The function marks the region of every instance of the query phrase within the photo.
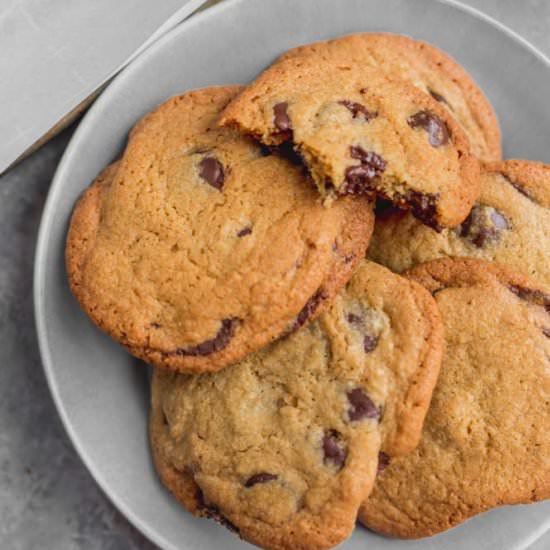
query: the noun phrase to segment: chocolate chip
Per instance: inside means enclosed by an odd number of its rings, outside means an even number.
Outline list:
[[[325,291],[322,289],[318,289],[308,300],[301,310],[292,324],[288,332],[293,332],[305,324],[309,318],[313,315],[319,306],[322,302],[327,297]]]
[[[173,352],[167,353],[182,356],[202,356],[211,354],[222,350],[228,345],[234,334],[238,321],[237,319],[224,319],[221,323],[221,327],[216,335],[211,339],[194,346],[187,348],[181,348]]]
[[[249,478],[245,483],[245,487],[249,488],[259,483],[264,483],[278,479],[278,475],[263,472],[254,475]]]
[[[373,351],[377,346],[379,338],[375,336],[366,335],[364,336],[363,345],[365,353],[369,353]]]
[[[370,111],[367,107],[359,103],[346,100],[342,100],[337,102],[345,107],[351,112],[354,119],[361,115],[368,122],[377,117],[378,113],[374,111]]]
[[[550,328],[546,328],[542,329],[543,334],[547,337],[550,338]]]
[[[500,212],[492,207],[481,205],[474,205],[470,213],[464,222],[459,227],[459,233],[460,237],[469,239],[476,247],[483,247],[485,244],[498,242],[501,232],[511,227],[508,221]]]
[[[273,108],[274,116],[273,121],[276,128],[283,132],[288,132],[292,130],[292,125],[287,112],[288,106],[288,102],[283,102],[276,104]]]
[[[506,181],[509,184],[513,187],[521,194],[529,199],[534,202],[536,202],[533,197],[522,185],[517,182],[512,180],[509,176],[502,172],[500,172],[500,174]]]
[[[345,176],[346,184],[341,194],[355,195],[368,193],[373,190],[369,184],[373,181],[372,180],[384,172],[386,165],[386,161],[379,155],[371,151],[367,151],[359,146],[350,146],[350,156],[355,159],[360,160],[360,164],[355,166],[348,167],[345,172]]]
[[[204,157],[199,164],[200,169],[199,174],[205,181],[213,187],[219,190],[223,189],[224,177],[224,172],[222,164],[214,157]]]
[[[545,308],[546,312],[550,313],[550,296],[542,291],[525,287],[522,287],[518,285],[510,284],[507,288],[521,299],[530,302],[534,304]]]
[[[404,203],[409,205],[413,215],[423,223],[438,232],[442,231],[442,227],[436,222],[438,194],[425,194],[410,190],[401,199]]]
[[[252,233],[252,229],[250,227],[246,227],[242,229],[237,233],[237,237],[241,238]]]
[[[365,353],[369,353],[373,351],[377,346],[379,340],[377,336],[368,335],[368,334],[363,336],[363,346]],[[365,321],[362,316],[354,313],[348,313],[346,316],[347,321],[352,325],[354,325],[359,328],[364,332],[364,325]]]
[[[238,535],[239,533],[239,528],[232,523],[221,513],[217,507],[213,506],[209,506],[203,512],[204,516],[215,521],[230,531]]]
[[[364,320],[361,316],[353,313],[348,313],[346,317],[347,321],[351,324],[362,324]]]
[[[378,458],[377,475],[381,474],[386,468],[390,463],[390,458],[386,453],[382,452],[380,452],[378,456]]]
[[[428,111],[421,111],[408,118],[407,123],[412,129],[420,128],[424,129],[428,134],[429,143],[434,147],[438,147],[447,144],[449,140],[449,130],[445,122],[436,115]]]
[[[195,493],[195,497],[197,504],[198,509],[201,511],[201,515],[210,519],[212,519],[225,527],[229,530],[239,535],[239,529],[222,515],[218,508],[214,505],[207,504],[204,498],[204,495],[199,486],[197,489]]]
[[[443,95],[429,88],[428,87],[428,91],[431,96],[437,101],[441,103],[445,103],[445,104],[449,105],[449,104]]]
[[[161,325],[157,322],[152,322],[150,325],[150,327],[156,329],[160,329],[161,327]]]
[[[372,419],[379,419],[381,415],[381,410],[374,403],[364,390],[360,388],[355,388],[352,390],[347,392],[346,396],[351,406],[348,412],[348,414],[350,421],[355,421],[369,418]]]
[[[322,445],[324,456],[324,463],[330,463],[340,468],[344,465],[348,453],[345,450],[341,441],[341,434],[335,430],[330,430],[323,435]]]
[[[359,92],[362,94],[366,94],[368,91],[368,87],[364,87],[359,90]]]

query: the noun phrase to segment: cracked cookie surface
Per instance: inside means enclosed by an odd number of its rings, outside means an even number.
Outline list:
[[[408,538],[430,536],[454,526],[477,514],[499,505],[533,502],[550,497],[550,297],[549,290],[496,264],[470,258],[436,260],[420,265],[408,272],[410,278],[424,285],[434,296],[440,310],[446,334],[446,350],[419,446],[410,454],[392,461],[377,480],[359,515],[367,527],[387,535]]]
[[[447,54],[431,44],[405,36],[386,33],[360,33],[346,36],[327,41],[310,44],[289,50],[282,57],[293,57],[307,55],[321,55],[325,58],[336,59],[352,59],[378,67],[395,78],[408,80],[418,88],[429,94],[445,108],[460,125],[466,134],[470,143],[472,153],[478,158],[488,161],[496,161],[501,159],[501,142],[499,124],[493,108],[480,88],[467,72],[453,59]]]
[[[216,519],[247,540],[268,549],[321,549],[336,545],[352,532],[360,502],[368,495],[377,471],[392,457],[411,450],[417,444],[439,367],[443,340],[442,329],[435,302],[421,286],[365,260],[328,309],[309,325],[218,373],[183,375],[156,368],[153,379],[150,436],[156,467],[162,481],[190,512]]]
[[[222,125],[236,127],[258,139],[268,146],[291,146],[307,167],[321,194],[328,199],[344,195],[378,195],[409,209],[424,223],[436,228],[457,226],[466,217],[479,191],[479,168],[477,160],[470,154],[469,143],[462,129],[440,103],[408,82],[394,78],[379,67],[360,62],[352,55],[330,59],[320,53],[279,59],[231,102],[221,115]]]
[[[368,252],[369,258],[388,267],[394,271],[401,272],[419,263],[447,256],[469,256],[502,263],[517,271],[524,272],[535,282],[550,286],[550,184],[550,166],[538,162],[518,160],[508,160],[495,163],[488,163],[483,166],[481,176],[481,192],[470,214],[462,224],[453,230],[446,229],[438,233],[421,224],[410,215],[402,211],[388,209],[377,216],[374,233]]]
[[[197,90],[172,98],[142,119],[131,133],[127,147],[120,161],[111,167],[83,194],[74,211],[67,240],[66,259],[71,289],[90,319],[136,356],[155,365],[187,372],[214,371],[245,356],[315,316],[346,281],[367,247],[373,224],[372,207],[368,200],[340,202],[330,209],[324,208],[313,186],[309,185],[301,169],[279,156],[267,154],[255,141],[216,125],[218,114],[239,90],[238,86]]]

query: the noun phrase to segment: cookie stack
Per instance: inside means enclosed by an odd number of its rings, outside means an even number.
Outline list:
[[[76,203],[67,239],[66,258],[71,290],[92,321],[137,357],[154,366],[150,434],[154,461],[161,480],[189,512],[217,520],[246,540],[268,549],[325,549],[349,537],[358,518],[368,527],[387,535],[411,538],[435,534],[493,506],[550,497],[550,269],[546,258],[550,243],[550,167],[532,161],[502,160],[497,119],[485,96],[462,68],[436,47],[398,35],[359,34],[289,50],[247,87],[227,86],[194,90],[168,100],[134,126],[122,158],[104,170]]]

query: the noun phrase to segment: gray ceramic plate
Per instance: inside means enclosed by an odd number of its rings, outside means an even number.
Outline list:
[[[454,3],[426,0],[229,0],[190,19],[155,45],[118,76],[89,111],[74,136],[60,164],[45,209],[37,248],[35,279],[36,318],[43,362],[54,398],[69,435],[89,470],[113,502],[138,528],[164,549],[215,549],[234,550],[248,546],[210,521],[195,519],[182,510],[157,481],[151,463],[147,440],[148,382],[146,371],[120,348],[92,326],[69,293],[64,269],[63,250],[68,220],[76,198],[102,168],[120,153],[130,127],[145,113],[167,97],[190,88],[250,80],[280,52],[294,45],[357,31],[386,31],[404,33],[432,42],[454,55],[476,78],[493,103],[501,121],[506,156],[550,161],[548,142],[550,123],[550,63],[527,43],[487,17]],[[514,549],[525,548],[550,526],[550,502],[531,506],[503,508],[478,517],[448,533],[419,542],[384,540],[359,527],[351,539],[341,546],[347,549]]]

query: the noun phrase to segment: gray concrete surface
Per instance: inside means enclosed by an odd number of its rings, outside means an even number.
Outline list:
[[[71,127],[21,164],[0,178],[0,377],[0,550],[151,550],[156,548],[141,536],[114,508],[98,488],[74,451],[63,430],[47,388],[38,353],[32,310],[32,270],[34,249],[41,212],[52,176],[73,131]],[[550,56],[550,0],[469,0],[470,4],[492,15],[518,32]],[[532,545],[532,550],[550,549],[550,534]]]

